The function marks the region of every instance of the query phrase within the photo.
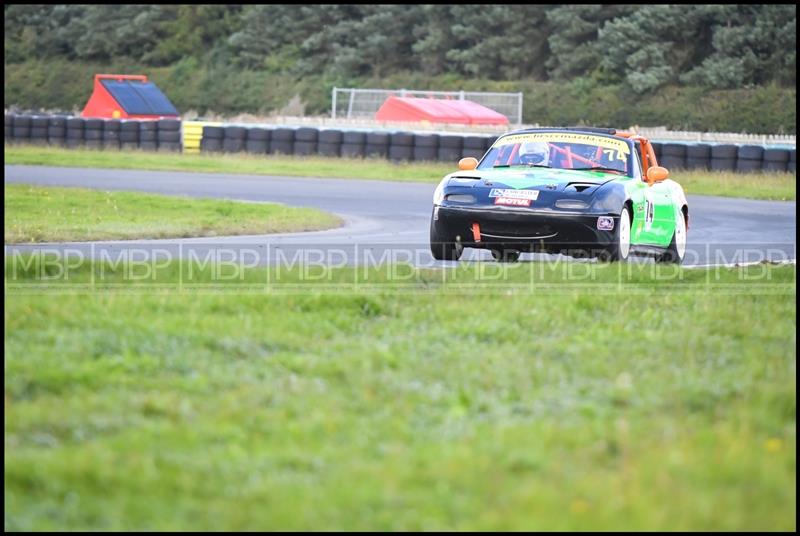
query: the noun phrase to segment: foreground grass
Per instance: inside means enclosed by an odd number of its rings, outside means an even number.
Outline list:
[[[187,154],[169,154],[135,151],[109,152],[90,150],[73,150],[45,147],[5,145],[5,164],[15,164],[82,167],[252,174],[287,176],[306,176],[436,183],[446,174],[456,170],[456,163],[394,163],[381,159],[352,159],[317,157],[261,156],[242,154],[229,155]],[[672,177],[691,194],[774,200],[796,200],[796,175],[792,173],[759,173],[745,174],[722,172],[688,171],[675,171]]]
[[[416,273],[397,289],[342,293],[336,281],[354,281],[353,269],[333,270],[328,292],[199,294],[176,289],[127,292],[121,268],[105,268],[110,280],[123,283],[120,292],[73,294],[36,293],[36,268],[14,269],[14,282],[35,285],[26,291],[7,293],[5,313],[5,530],[88,529],[245,530],[249,529],[458,530],[794,530],[796,526],[796,292],[794,267],[674,271],[681,279],[669,282],[644,272],[621,278],[614,265],[595,265],[576,288],[559,269],[534,276],[538,263],[512,266],[488,291],[463,293],[458,286],[490,281],[476,268]],[[89,281],[93,266],[74,269],[69,282]],[[177,282],[179,266],[160,271],[159,282]],[[250,270],[243,281],[265,282],[264,270]],[[555,290],[538,294],[528,288],[534,280]],[[282,281],[303,282],[296,271]],[[637,292],[654,284],[658,291]]]
[[[338,217],[315,209],[288,207],[276,204],[196,199],[184,197],[139,193],[102,191],[78,188],[44,187],[21,184],[6,185],[4,189],[4,243],[105,240],[118,239],[184,237],[253,234],[317,230],[339,226],[342,222]]]

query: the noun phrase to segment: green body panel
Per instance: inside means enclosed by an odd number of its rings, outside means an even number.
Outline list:
[[[633,220],[631,228],[631,243],[638,245],[650,245],[665,247],[669,245],[675,230],[677,209],[674,205],[670,184],[662,182],[651,185],[637,179],[625,178],[626,190],[633,206]]]

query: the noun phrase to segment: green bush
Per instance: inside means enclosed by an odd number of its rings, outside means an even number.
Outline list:
[[[586,124],[625,127],[632,126],[663,126],[679,130],[733,132],[767,134],[796,133],[796,89],[771,86],[726,90],[670,86],[642,95],[623,85],[602,85],[588,78],[577,79],[567,83],[529,80],[515,81],[494,81],[478,79],[463,79],[451,74],[433,77],[418,73],[398,73],[382,78],[336,78],[323,74],[299,78],[290,75],[243,69],[228,65],[205,65],[193,58],[188,57],[168,67],[148,67],[131,62],[120,61],[112,64],[101,64],[35,60],[5,65],[5,108],[80,110],[91,94],[93,74],[103,72],[144,73],[157,83],[181,111],[194,110],[200,113],[233,114],[246,113],[265,114],[282,109],[295,95],[300,97],[307,115],[324,115],[330,112],[331,87],[394,88],[518,92],[524,93],[524,122],[546,125]]]

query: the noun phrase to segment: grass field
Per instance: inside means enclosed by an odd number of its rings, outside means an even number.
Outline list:
[[[394,163],[381,159],[368,160],[318,157],[260,156],[242,154],[230,155],[206,155],[170,154],[146,152],[109,152],[89,150],[73,150],[45,147],[4,145],[5,164],[18,164],[81,167],[254,174],[286,176],[303,176],[385,180],[436,183],[444,175],[456,170],[456,163]],[[775,200],[796,200],[796,175],[792,173],[764,173],[742,174],[729,172],[675,171],[672,176],[689,194],[710,195]]]
[[[339,226],[342,222],[338,217],[315,209],[287,207],[279,204],[197,199],[185,197],[126,192],[115,192],[76,188],[44,187],[20,184],[4,186],[4,239],[6,244],[27,242],[80,241],[122,239],[238,235],[317,230]]]
[[[378,290],[343,292],[337,281],[355,281],[351,268],[332,271],[329,286],[282,293],[280,284],[266,292],[193,292],[176,288],[130,292],[119,267],[107,270],[117,292],[37,292],[36,268],[10,269],[7,257],[5,313],[5,530],[193,530],[301,529],[406,530],[428,529],[489,530],[796,530],[796,267],[757,266],[745,269],[673,270],[669,281],[650,273],[651,263],[622,278],[619,264],[580,266],[591,276],[572,286],[573,276],[532,262],[509,266],[501,279],[491,279],[473,265],[450,271],[420,271],[394,289],[377,273]],[[71,272],[69,283],[87,282],[98,267],[83,266]],[[159,282],[176,283],[180,265],[159,271]],[[264,270],[250,270],[244,282],[265,282]],[[282,281],[302,283],[298,272]],[[9,281],[32,287],[9,288]]]

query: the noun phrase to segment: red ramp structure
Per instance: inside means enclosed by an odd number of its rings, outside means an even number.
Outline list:
[[[505,115],[472,101],[466,100],[450,100],[423,98],[389,96],[376,113],[375,118],[380,121],[417,122],[426,121],[433,123],[452,123],[476,125],[509,125],[509,120]]]
[[[94,90],[82,113],[82,117],[103,118],[151,119],[168,118],[178,118],[179,114],[176,108],[154,83],[148,81],[147,76],[138,75],[96,74],[94,80]]]

